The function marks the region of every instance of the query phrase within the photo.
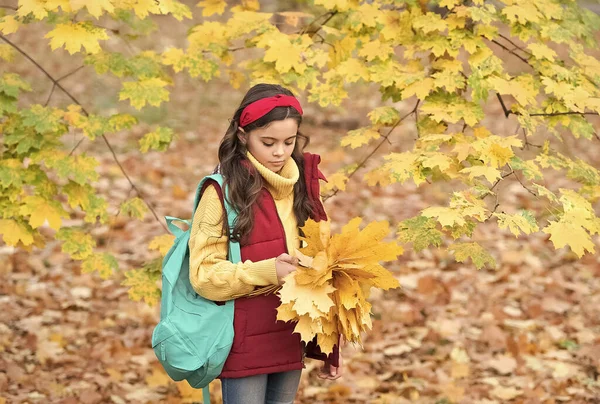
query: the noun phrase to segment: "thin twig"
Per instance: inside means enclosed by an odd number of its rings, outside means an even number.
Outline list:
[[[56,87],[56,84],[57,83],[73,74],[83,68],[84,67],[83,65],[68,73],[66,74],[56,80],[56,83],[55,84],[54,82],[51,90],[47,100],[44,106],[47,106],[49,103]],[[72,154],[73,150],[70,154]]]
[[[78,142],[73,148],[69,154],[69,158],[79,146],[85,139],[87,137],[83,136],[82,137]]]
[[[532,113],[528,116],[551,116],[572,115],[600,115],[599,113],[595,112],[583,112],[570,111],[566,112],[544,113]],[[498,100],[499,100],[505,116],[507,119],[510,114],[517,115],[523,115],[519,112],[515,112],[508,109],[505,104],[504,101],[499,93],[496,93]]]
[[[486,220],[489,220],[493,215],[499,206],[500,206],[499,201],[499,197],[498,193],[495,193],[496,197],[495,201],[495,205],[493,209],[490,213]]]
[[[365,164],[379,149],[388,139],[391,134],[399,124],[403,121],[409,116],[416,113],[420,100],[417,100],[417,102],[412,110],[399,119],[393,126],[390,130],[382,139],[379,143],[358,165],[347,177],[348,180],[353,177],[356,172],[365,165]],[[340,191],[337,189],[331,194],[323,197],[323,202],[330,198],[336,195]]]
[[[530,66],[532,65],[524,58],[502,44],[495,40],[491,40],[491,42],[501,47],[521,60]]]
[[[510,172],[506,174],[502,174],[501,176],[502,177],[495,181],[495,182],[489,190],[492,191],[498,184],[501,181],[507,177],[515,173],[512,171]]]
[[[497,97],[499,100],[503,110],[506,118],[508,118],[508,117],[512,112],[507,109],[502,98],[501,97],[499,93],[496,93]]]
[[[76,98],[60,85],[60,83],[55,79],[38,63],[20,48],[9,40],[4,36],[0,34],[0,39],[1,39],[10,45],[14,48],[30,61],[41,71],[60,89],[69,97],[72,101],[81,106],[81,104]],[[82,110],[86,115],[90,115],[85,110],[82,106]]]
[[[514,170],[508,162],[507,164],[512,171],[515,177],[518,181],[527,191],[533,195],[533,196],[538,197],[538,195],[527,187],[524,184]]]
[[[51,90],[46,101],[44,105],[45,107],[48,106],[49,103],[56,87],[56,84],[53,83]]]
[[[502,38],[507,41],[515,47],[515,49],[519,49],[520,50],[529,56],[533,55],[531,54],[533,53],[529,52],[516,44],[509,38],[502,34],[498,35]]]
[[[146,204],[158,222],[162,224],[166,231],[167,230],[166,226],[162,222],[151,205],[143,199],[141,191],[139,190],[131,180],[119,161],[113,148],[104,134],[101,135],[101,136],[112,154],[114,159],[116,163],[119,167],[121,171],[128,181],[132,187]]]
[[[63,91],[71,100],[82,108],[82,111],[87,117],[89,114],[79,101],[68,91],[51,75],[38,63],[20,48],[5,37],[0,34],[0,38],[14,48],[29,60],[52,81],[54,85]],[[123,174],[131,185],[136,191],[140,197],[148,207],[156,219],[162,226],[166,230],[168,230],[163,222],[159,218],[153,207],[144,199],[143,195],[131,180],[130,178],[119,161],[110,143],[104,134],[101,135],[113,156],[113,158]]]
[[[327,18],[321,23],[320,24],[319,28],[312,32],[311,33],[313,34],[319,31],[321,26],[323,26],[333,18],[338,12],[339,11],[330,11],[318,17],[317,17],[301,30],[300,30],[299,34],[302,35],[309,33],[308,29],[317,21],[321,18],[327,16]]]
[[[566,112],[546,113],[534,113],[528,115],[530,116],[550,116],[571,115],[600,115],[596,112],[580,112],[568,111],[570,112]]]
[[[542,148],[544,146],[542,145],[534,144],[529,142],[528,139],[525,128],[522,128],[523,134],[523,136],[525,140],[525,145],[522,149],[522,151],[524,147],[530,148],[528,147],[531,146],[538,148]]]

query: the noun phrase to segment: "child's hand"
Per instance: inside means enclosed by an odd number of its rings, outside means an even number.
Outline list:
[[[342,367],[343,363],[342,356],[340,348],[339,355],[339,367],[333,366],[328,359],[325,360],[323,366],[320,370],[318,377],[322,379],[335,380],[342,376]]]
[[[283,282],[283,278],[292,272],[296,271],[298,263],[298,258],[297,258],[285,253],[283,253],[277,257],[275,263],[277,276],[280,286]]]

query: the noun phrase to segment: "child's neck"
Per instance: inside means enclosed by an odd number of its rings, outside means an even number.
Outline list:
[[[272,171],[263,165],[249,152],[247,152],[248,159],[264,179],[267,187],[275,199],[282,199],[289,196],[293,192],[293,188],[299,177],[299,170],[295,161],[291,158],[288,159],[286,163],[278,173]]]

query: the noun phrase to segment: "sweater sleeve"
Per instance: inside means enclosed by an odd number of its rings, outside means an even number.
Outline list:
[[[190,282],[195,291],[204,298],[215,301],[222,301],[229,300],[246,295],[253,291],[256,286],[266,286],[272,284],[278,285],[275,264],[275,258],[253,262],[249,260],[235,264],[227,260],[228,246],[228,235],[222,234],[223,218],[223,208],[217,192],[212,184],[205,189],[193,218],[189,243],[190,255]]]

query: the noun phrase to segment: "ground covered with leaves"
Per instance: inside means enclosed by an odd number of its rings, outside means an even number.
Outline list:
[[[444,250],[413,251],[409,243],[398,261],[385,265],[401,283],[401,289],[372,292],[373,330],[363,337],[364,347],[346,346],[343,350],[345,375],[336,382],[317,379],[317,362],[308,362],[300,387],[297,403],[544,403],[598,403],[600,395],[600,256],[589,254],[580,260],[566,249],[555,251],[546,234],[518,237],[483,224],[473,237],[492,252],[498,268],[476,270],[471,262],[457,263]],[[150,239],[165,232],[161,224],[150,214],[141,222],[118,215],[116,206],[134,192],[102,144],[82,144],[81,149],[102,159],[98,189],[116,205],[110,224],[92,229],[99,245],[117,255],[121,271],[104,280],[98,273],[82,273],[79,263],[67,260],[57,242],[30,253],[0,246],[0,403],[172,403],[201,401],[201,395],[186,384],[171,382],[160,368],[150,346],[151,332],[158,319],[158,307],[131,300],[123,282],[125,270],[139,268],[159,254],[147,248]],[[113,140],[119,160],[145,198],[151,202],[159,216],[189,217],[196,182],[215,167],[218,142],[227,126],[228,108],[242,97],[223,89],[192,83],[198,91],[185,93],[166,110],[158,111],[176,121],[189,119],[194,129],[183,131],[167,152],[140,154],[134,147],[142,132]],[[393,226],[426,207],[440,204],[450,189],[428,184],[367,188],[357,177],[349,182],[348,188],[325,201],[334,233],[355,216],[362,216],[365,223],[387,219]],[[304,132],[313,138],[309,150],[323,155],[322,169],[328,176],[341,166],[358,160],[370,150],[345,151],[339,148],[339,135],[359,126],[373,99],[357,97],[336,110],[319,111],[307,104]],[[508,178],[498,186],[498,212],[540,208],[544,201],[533,197],[515,178]],[[406,122],[382,149],[399,151],[415,138],[414,123]],[[568,143],[567,152],[579,155],[594,166],[600,163],[593,150],[583,151]],[[496,109],[483,125],[513,127]],[[190,111],[190,104],[198,113],[183,117],[179,111]],[[217,403],[220,395],[218,381],[212,388]],[[552,183],[553,189],[570,184]]]

